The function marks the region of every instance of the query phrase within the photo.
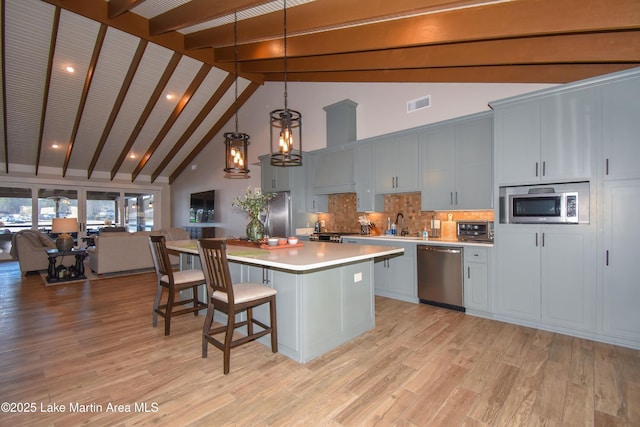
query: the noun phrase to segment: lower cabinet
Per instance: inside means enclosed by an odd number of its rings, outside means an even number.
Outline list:
[[[343,243],[360,244],[367,244],[381,246],[387,246],[400,247],[404,248],[404,254],[398,255],[387,256],[374,259],[374,290],[376,295],[392,298],[405,301],[418,303],[417,288],[416,243],[406,243],[399,241],[378,240],[374,238],[366,237],[349,237],[343,239]]]
[[[491,252],[490,248],[476,247],[467,246],[463,248],[464,268],[463,276],[464,288],[464,305],[467,312],[471,314],[479,314],[491,317],[491,310],[489,297],[490,293],[489,287],[490,279],[489,259]]]
[[[496,241],[498,242],[497,269],[498,278],[497,283],[495,315],[563,328],[569,331],[573,330],[588,331],[593,329],[595,314],[593,310],[595,275],[593,231],[590,226],[558,225],[541,227],[524,225],[505,225],[496,230]]]
[[[610,181],[604,184],[604,230],[603,247],[599,254],[598,264],[603,266],[598,288],[598,296],[600,316],[599,331],[607,335],[628,342],[633,340],[635,348],[640,348],[640,311],[637,306],[640,301],[640,281],[638,277],[638,267],[637,246],[640,239],[640,228],[634,218],[634,214],[640,211],[640,179]]]

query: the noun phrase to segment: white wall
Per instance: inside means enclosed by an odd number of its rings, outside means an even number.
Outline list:
[[[301,113],[303,118],[303,151],[312,151],[326,147],[326,124],[324,107],[349,98],[357,104],[357,138],[363,139],[488,110],[488,102],[555,86],[536,84],[391,83],[303,83],[289,82],[288,87],[288,107]],[[196,169],[188,168],[172,184],[172,219],[175,226],[187,225],[190,192],[216,189],[216,226],[220,227],[217,236],[243,236],[247,219],[242,213],[231,209],[233,199],[243,194],[247,186],[260,187],[260,167],[252,165],[258,161],[258,156],[270,152],[269,114],[272,110],[284,107],[284,83],[265,83],[239,111],[239,131],[248,133],[251,137],[249,149],[251,178],[247,180],[232,180],[224,178],[224,142],[223,133],[234,130],[233,118],[191,165]],[[411,113],[406,112],[406,102],[427,95],[431,95],[431,108]]]

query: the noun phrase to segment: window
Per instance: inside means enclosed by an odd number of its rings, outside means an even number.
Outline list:
[[[154,219],[153,202],[154,198],[152,194],[147,194],[125,193],[125,224],[130,232],[139,231],[148,231],[153,230],[153,217]]]

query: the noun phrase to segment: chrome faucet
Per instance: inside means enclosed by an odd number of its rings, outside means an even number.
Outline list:
[[[404,217],[403,213],[398,213],[395,220],[396,227],[398,224],[398,218],[402,217],[402,222],[400,228],[400,235],[403,236],[405,235],[404,222]]]

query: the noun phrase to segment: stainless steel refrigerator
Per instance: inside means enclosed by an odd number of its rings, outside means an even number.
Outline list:
[[[284,237],[291,236],[292,212],[291,197],[289,192],[276,192],[276,197],[271,199],[266,210],[265,225],[265,232],[268,236],[275,237]]]

